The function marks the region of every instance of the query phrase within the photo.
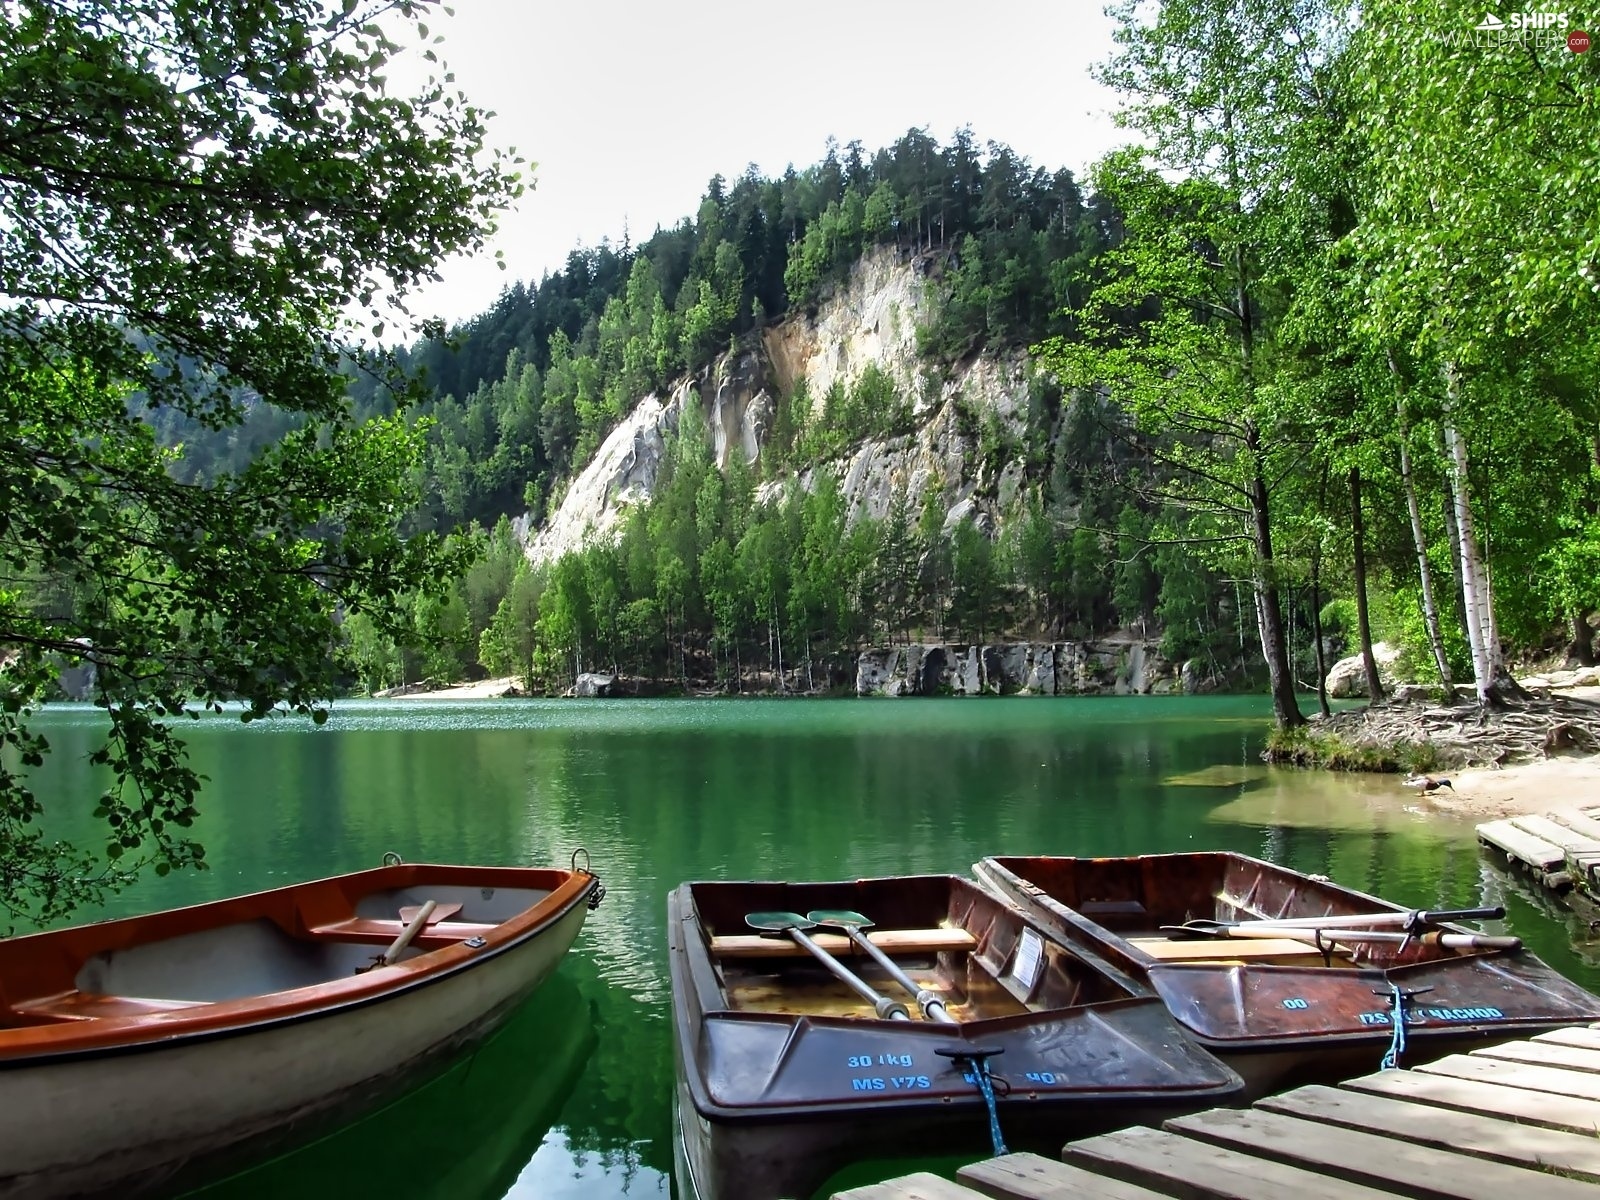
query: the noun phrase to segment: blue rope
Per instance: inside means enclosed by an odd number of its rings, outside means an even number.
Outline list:
[[[996,1103],[986,1058],[977,1058],[973,1060],[976,1081],[987,1107],[989,1119],[990,1131],[994,1155],[998,1157],[1009,1154],[1002,1136],[999,1122]]]
[[[1391,983],[1392,995],[1392,1011],[1391,1016],[1392,1034],[1389,1048],[1382,1060],[1381,1070],[1399,1069],[1406,1045],[1405,1016],[1405,1004],[1406,994],[1399,985]]]

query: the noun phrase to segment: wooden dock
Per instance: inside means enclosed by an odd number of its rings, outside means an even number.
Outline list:
[[[1386,1196],[1442,1200],[1600,1200],[1600,1031],[1600,1025],[1561,1030],[1408,1069],[1368,1075],[1337,1087],[1309,1086],[1260,1101],[1251,1109],[1219,1109],[1168,1121],[1161,1129],[1134,1128],[1066,1144],[1061,1163],[1035,1154],[1014,1154],[965,1166],[955,1182],[925,1173],[836,1193],[832,1200],[1150,1200],[1165,1196],[1193,1200],[1374,1200]]]
[[[1600,893],[1600,806],[1583,810],[1576,814],[1560,814],[1519,816],[1478,825],[1476,831],[1479,841],[1504,853],[1509,860],[1526,868],[1538,882],[1556,891],[1563,891],[1576,884],[1593,893]]]

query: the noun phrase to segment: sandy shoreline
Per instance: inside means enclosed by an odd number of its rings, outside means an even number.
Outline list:
[[[1455,792],[1442,789],[1425,798],[1438,811],[1467,816],[1495,818],[1534,814],[1561,813],[1569,814],[1600,805],[1600,755],[1566,755],[1494,769],[1474,769],[1448,774]]]
[[[428,701],[443,700],[500,698],[518,687],[519,679],[515,676],[507,676],[450,686],[442,689],[409,693],[392,697],[394,699]]]

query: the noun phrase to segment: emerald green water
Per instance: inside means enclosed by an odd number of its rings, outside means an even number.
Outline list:
[[[574,847],[586,847],[609,892],[556,976],[494,1041],[425,1088],[351,1130],[204,1192],[205,1200],[229,1200],[342,1190],[415,1197],[537,1197],[552,1200],[663,1196],[670,1194],[672,1057],[664,927],[665,894],[681,880],[701,878],[823,879],[924,871],[962,872],[987,853],[1119,854],[1218,848],[1242,850],[1415,906],[1507,905],[1505,929],[1585,987],[1600,988],[1600,970],[1574,924],[1479,856],[1469,821],[1441,818],[1389,777],[1342,777],[1265,769],[1257,758],[1270,713],[1257,698],[1127,698],[1049,700],[341,702],[324,728],[288,718],[251,725],[210,717],[189,727],[194,763],[208,778],[200,833],[214,870],[139,884],[97,916],[142,912],[375,865],[388,849],[420,862],[565,863]],[[55,750],[38,784],[56,822],[85,829],[101,782],[85,759],[100,726],[96,710],[66,706],[42,718]]]

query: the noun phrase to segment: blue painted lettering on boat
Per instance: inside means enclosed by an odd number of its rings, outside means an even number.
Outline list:
[[[1282,1005],[1285,1009],[1296,1010],[1302,1010],[1309,1008],[1309,1002],[1303,998],[1297,997],[1283,999]]]
[[[853,1091],[879,1091],[886,1090],[886,1080],[880,1077],[858,1078],[851,1079]]]
[[[1443,1008],[1428,1007],[1408,1009],[1406,1013],[1407,1025],[1423,1024],[1429,1021],[1460,1022],[1495,1020],[1503,1020],[1507,1017],[1501,1009],[1491,1007]],[[1359,1020],[1364,1025],[1386,1026],[1391,1023],[1391,1015],[1388,1011],[1360,1013]]]
[[[884,1065],[908,1067],[913,1065],[912,1055],[908,1053],[885,1053],[878,1056],[878,1063]]]

